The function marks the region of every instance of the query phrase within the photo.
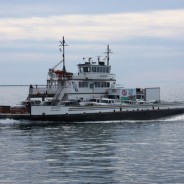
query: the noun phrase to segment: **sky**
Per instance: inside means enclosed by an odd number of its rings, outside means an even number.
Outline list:
[[[0,85],[11,84],[46,84],[47,74],[48,69],[54,67],[57,63],[61,61],[62,56],[59,50],[59,42],[64,35],[67,44],[66,51],[66,69],[70,72],[77,73],[77,64],[82,63],[84,57],[93,57],[94,62],[99,55],[103,57],[108,43],[113,53],[110,56],[110,63],[112,67],[112,73],[116,74],[117,83],[127,87],[147,87],[163,85],[167,85],[176,86],[183,85],[184,77],[183,68],[184,70],[184,0],[104,0],[33,0],[29,1],[21,0],[0,0]],[[58,69],[63,68],[60,65]]]

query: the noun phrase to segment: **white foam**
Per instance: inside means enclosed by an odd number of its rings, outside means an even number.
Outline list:
[[[184,114],[180,115],[179,115],[165,119],[163,120],[166,121],[184,121]]]
[[[16,123],[19,123],[19,121],[11,119],[0,119],[0,125],[12,125]]]

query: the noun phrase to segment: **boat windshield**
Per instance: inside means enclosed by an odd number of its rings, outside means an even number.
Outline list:
[[[100,99],[89,99],[89,102],[95,102],[99,103],[100,101]]]
[[[114,101],[109,99],[102,99],[102,101],[100,102],[105,103],[114,103]]]

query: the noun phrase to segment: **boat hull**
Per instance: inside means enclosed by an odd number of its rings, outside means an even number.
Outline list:
[[[174,108],[172,109],[166,109],[144,110],[120,111],[108,112],[88,113],[75,114],[49,115],[40,115],[20,114],[0,114],[0,118],[3,119],[10,118],[8,119],[23,120],[42,121],[57,121],[62,123],[69,122],[91,122],[100,121],[127,120],[149,120],[158,119],[171,116],[182,114],[184,114],[184,108]]]

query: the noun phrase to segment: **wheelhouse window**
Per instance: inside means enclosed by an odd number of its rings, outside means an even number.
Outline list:
[[[90,72],[90,67],[83,67],[83,72]]]
[[[88,82],[79,82],[79,88],[88,88]]]
[[[79,66],[79,72],[81,73],[85,72],[84,73],[88,72],[99,73],[110,73],[110,66],[104,66],[94,65],[90,66],[84,65],[86,66]]]
[[[95,73],[97,72],[96,67],[92,67],[92,72],[96,72]]]
[[[87,66],[83,66],[82,68],[80,65],[79,70],[80,73],[86,72],[90,72],[91,71],[91,67]]]
[[[110,87],[110,82],[95,82],[95,88],[103,88]]]
[[[110,73],[110,68],[108,67],[106,67],[106,73]]]
[[[96,66],[93,66],[91,71],[95,73],[110,73],[110,67],[106,66],[98,66],[100,67]]]

